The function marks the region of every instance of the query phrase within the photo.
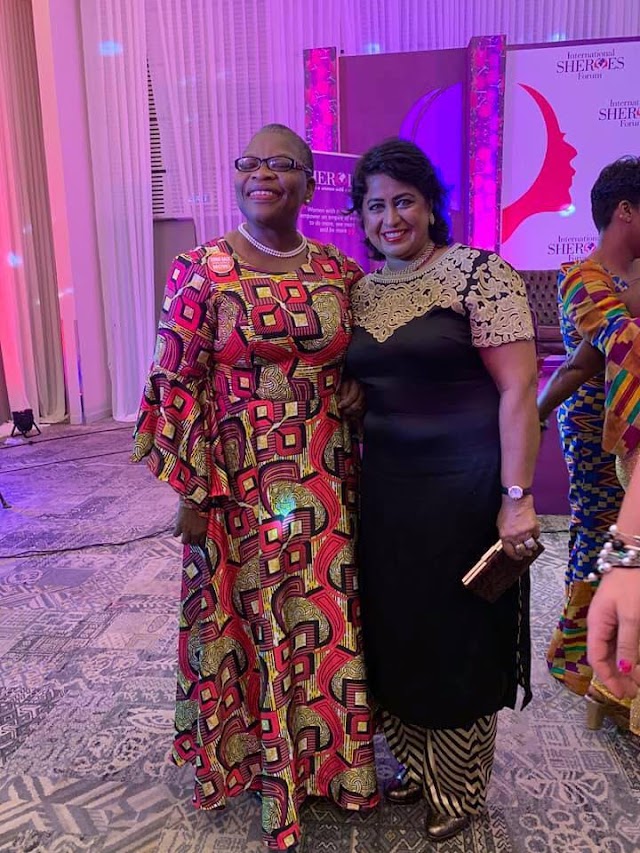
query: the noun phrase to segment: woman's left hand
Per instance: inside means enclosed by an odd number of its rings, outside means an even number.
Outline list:
[[[352,419],[358,419],[363,416],[365,407],[365,396],[361,385],[357,380],[350,378],[343,378],[338,393],[338,407],[343,415]]]
[[[505,496],[498,517],[497,524],[500,537],[506,554],[511,558],[520,559],[535,552],[537,547],[536,543],[540,533],[540,529],[534,506],[532,496],[526,496],[517,501]]]
[[[637,696],[640,685],[640,571],[617,568],[604,575],[589,608],[587,620],[587,653],[589,662],[600,679],[618,698]],[[620,662],[625,662],[626,666],[621,670]]]

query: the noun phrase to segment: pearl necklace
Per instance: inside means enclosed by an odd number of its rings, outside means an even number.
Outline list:
[[[387,283],[404,282],[409,278],[431,259],[438,248],[434,243],[430,243],[425,251],[419,257],[408,263],[401,269],[393,271],[388,268],[387,262],[380,270],[370,273],[368,277],[375,282],[380,283]]]
[[[237,229],[242,236],[253,246],[260,251],[268,255],[279,258],[293,258],[303,251],[307,249],[308,243],[307,238],[300,233],[301,241],[297,248],[286,252],[276,250],[261,243],[252,236],[248,231],[244,223],[241,223]]]

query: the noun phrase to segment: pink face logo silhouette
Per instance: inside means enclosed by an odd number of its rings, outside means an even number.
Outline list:
[[[540,171],[530,188],[523,193],[518,199],[504,208],[502,215],[502,243],[506,242],[526,219],[539,213],[558,212],[567,208],[573,202],[570,193],[575,172],[571,164],[578,151],[566,141],[554,110],[548,100],[537,90],[525,84],[519,85],[531,96],[541,112],[546,132],[546,151]]]

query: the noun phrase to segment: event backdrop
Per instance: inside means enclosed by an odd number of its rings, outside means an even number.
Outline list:
[[[364,244],[364,237],[355,214],[349,215],[351,179],[357,156],[350,154],[314,151],[314,175],[316,182],[316,188],[311,204],[303,208],[300,219],[300,228],[307,237],[323,242],[335,243],[343,252],[357,261],[366,271],[370,269],[368,256]]]
[[[579,42],[508,49],[506,73],[501,252],[507,260],[520,269],[553,269],[563,263],[587,255],[594,247],[597,236],[590,212],[590,189],[602,167],[623,154],[640,154],[640,39],[604,42]]]
[[[454,232],[457,239],[465,239],[468,177],[466,102],[468,71],[467,48],[445,51],[425,51],[397,54],[339,57],[339,133],[341,150],[359,153],[388,137],[398,135],[416,142],[431,158],[438,167],[443,179],[449,188]]]
[[[400,136],[413,141],[422,148],[436,166],[449,192],[452,233],[455,239],[490,249],[498,247],[500,226],[499,207],[502,151],[502,131],[506,45],[505,36],[472,37],[468,47],[449,50],[351,56],[338,55],[336,48],[316,48],[305,51],[305,126],[308,142],[317,150],[362,154],[367,148],[391,136]]]

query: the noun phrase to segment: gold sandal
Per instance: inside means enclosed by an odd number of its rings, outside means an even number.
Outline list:
[[[589,730],[598,730],[602,727],[605,717],[609,718],[621,729],[628,730],[630,726],[630,700],[620,700],[604,691],[600,685],[596,687],[592,682],[585,697],[587,704],[586,725]]]

